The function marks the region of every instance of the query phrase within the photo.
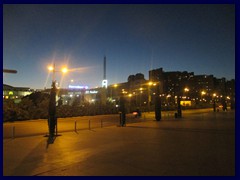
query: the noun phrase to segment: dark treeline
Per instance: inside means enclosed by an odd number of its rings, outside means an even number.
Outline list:
[[[47,119],[48,117],[49,99],[49,94],[42,93],[38,92],[36,92],[21,99],[21,102],[16,104],[13,100],[9,99],[4,99],[3,102],[3,120],[6,121],[29,120],[36,119]],[[57,117],[61,118],[64,117],[70,117],[83,116],[92,115],[109,114],[113,114],[118,113],[118,109],[112,104],[108,104],[104,105],[96,103],[94,104],[86,103],[82,104],[81,105],[79,101],[75,101],[70,105],[61,105],[57,106]]]

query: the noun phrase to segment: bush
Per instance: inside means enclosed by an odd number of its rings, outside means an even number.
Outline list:
[[[17,120],[17,114],[18,108],[16,104],[14,104],[14,101],[10,99],[5,100],[4,98],[3,103],[3,121],[13,121]]]
[[[4,100],[3,113],[3,120],[6,121],[27,120],[30,119],[47,119],[48,117],[49,99],[49,95],[37,92],[23,98],[22,99],[20,103],[16,104],[11,100]],[[94,104],[86,103],[80,106],[80,102],[77,98],[72,105],[64,105],[56,107],[56,115],[60,118],[82,116],[90,115],[113,114],[117,114],[118,110],[113,104],[109,104],[103,105],[99,103]]]

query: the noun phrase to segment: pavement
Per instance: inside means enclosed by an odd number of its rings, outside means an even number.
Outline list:
[[[227,112],[211,112],[188,115],[180,119],[168,118],[157,122],[153,119],[135,123],[128,124],[124,127],[112,126],[87,130],[82,130],[77,132],[64,132],[57,136],[53,144],[48,144],[47,138],[41,135],[8,139],[3,139],[3,175],[6,176],[235,176],[235,111],[229,111]]]

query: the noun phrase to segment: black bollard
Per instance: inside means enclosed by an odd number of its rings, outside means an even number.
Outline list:
[[[161,97],[158,95],[156,95],[155,100],[155,117],[156,121],[160,121],[161,119]]]
[[[120,97],[120,107],[119,108],[121,113],[120,114],[120,125],[123,126],[125,125],[126,121],[126,116],[125,103],[125,99],[122,95],[122,97]]]
[[[213,106],[213,111],[216,112],[216,103],[214,99]]]
[[[55,134],[56,125],[57,121],[56,112],[56,90],[55,81],[53,81],[52,84],[52,88],[50,93],[49,108],[49,116],[48,120],[49,130],[49,135],[50,139],[53,139]]]
[[[178,118],[181,118],[182,116],[181,103],[180,104],[181,100],[179,96],[177,98],[177,110]]]

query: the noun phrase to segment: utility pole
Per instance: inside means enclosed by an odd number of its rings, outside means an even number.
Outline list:
[[[54,139],[55,132],[56,128],[57,121],[56,112],[56,88],[55,81],[53,81],[52,84],[51,92],[50,92],[49,109],[49,116],[48,120],[49,130],[49,139],[50,143],[53,143]]]
[[[156,121],[160,121],[161,119],[161,100],[160,93],[160,89],[159,85],[160,86],[158,82],[155,87],[156,91],[155,96],[155,117]]]

